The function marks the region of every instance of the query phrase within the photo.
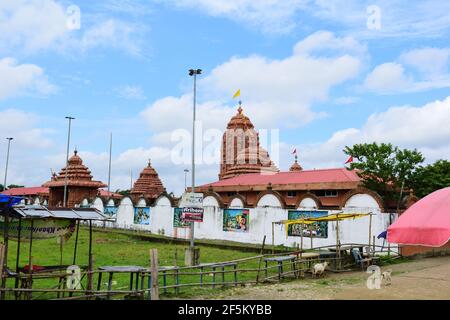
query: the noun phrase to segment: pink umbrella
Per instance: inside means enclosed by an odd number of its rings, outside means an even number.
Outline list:
[[[387,241],[391,243],[414,245],[419,245],[435,247],[441,247],[449,241],[450,237],[450,186],[436,191],[425,197],[417,202],[409,208],[388,228],[387,237]]]

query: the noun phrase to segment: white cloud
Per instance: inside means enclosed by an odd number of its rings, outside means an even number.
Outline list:
[[[416,69],[422,73],[427,77],[437,77],[448,72],[450,49],[448,48],[422,48],[409,51],[401,55],[399,60],[403,62],[406,65],[411,66]]]
[[[360,38],[407,37],[435,37],[447,34],[450,26],[450,2],[441,0],[415,1],[400,0],[396,1],[386,0],[379,0],[375,2],[371,0],[263,0],[256,1],[252,0],[171,0],[158,2],[168,3],[178,8],[194,9],[214,17],[223,17],[253,27],[266,33],[288,33],[293,31],[296,26],[300,26],[306,20],[311,20],[311,16],[322,20],[326,23],[332,23]],[[366,27],[369,16],[366,9],[372,5],[377,5],[381,12],[381,30],[371,30]]]
[[[425,91],[433,89],[450,87],[450,73],[448,72],[450,48],[422,48],[408,51],[399,56],[398,62],[392,62],[386,63],[376,66],[372,72],[367,75],[364,84],[365,88],[372,91],[384,94]]]
[[[296,25],[295,15],[298,10],[304,6],[307,1],[301,0],[260,0],[256,1],[252,0],[217,0],[213,1],[207,0],[170,0],[165,2],[180,8],[190,8],[199,10],[209,15],[217,17],[224,17],[230,19],[256,27],[261,28],[264,32],[273,33],[285,33],[291,31]]]
[[[323,143],[308,145],[304,145],[299,148],[300,158],[305,163],[305,168],[320,167],[342,167],[346,157],[342,151],[346,145],[350,146],[356,143],[373,142],[379,142],[392,143],[401,147],[411,149],[416,148],[424,154],[428,163],[440,158],[449,159],[450,153],[450,117],[450,96],[441,101],[434,101],[420,107],[405,106],[399,107],[392,107],[384,112],[372,114],[361,128],[350,128],[338,131]]]
[[[0,51],[10,54],[19,52],[28,54],[46,50],[53,50],[70,54],[84,53],[92,48],[103,47],[114,48],[135,55],[141,55],[141,36],[147,29],[143,26],[136,26],[135,24],[112,18],[96,18],[93,24],[87,19],[88,15],[81,10],[81,30],[72,30],[66,26],[69,18],[66,6],[54,0],[2,0],[0,6]]]
[[[32,64],[19,64],[14,58],[4,58],[0,60],[0,100],[10,97],[25,93],[38,94],[42,94],[44,95],[52,93],[56,90],[55,86],[49,83],[47,76],[45,74],[43,69],[36,65]]]
[[[369,74],[367,76],[365,80],[364,85],[367,89],[378,92],[383,93],[387,93],[394,92],[407,89],[411,84],[411,80],[406,77],[404,68],[401,64],[395,63],[385,63],[378,66]]]
[[[116,93],[117,92],[119,97],[127,99],[140,100],[146,99],[144,92],[141,86],[138,86],[126,85],[116,89]]]

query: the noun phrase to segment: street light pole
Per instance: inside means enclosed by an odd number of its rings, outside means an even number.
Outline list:
[[[193,114],[192,137],[192,167],[191,171],[192,177],[192,184],[191,193],[195,193],[195,133],[196,111],[196,81],[197,75],[200,75],[202,71],[201,69],[190,69],[189,71],[189,75],[194,77],[193,96]],[[190,225],[191,232],[190,247],[194,249],[194,222],[191,222]]]
[[[7,176],[9,160],[10,148],[11,141],[14,139],[11,137],[9,137],[5,139],[9,140],[8,141],[7,153],[6,162],[5,170],[4,181],[3,187],[4,191],[5,191],[7,187],[6,185],[7,181]]]
[[[189,171],[188,169],[184,169],[185,179],[184,188],[185,193],[187,189],[187,174]]]
[[[74,117],[66,116],[65,118],[69,120],[68,125],[68,138],[67,142],[66,159],[65,178],[64,186],[64,190],[63,207],[66,207],[67,203],[67,183],[68,173],[67,168],[68,170],[69,149],[70,144],[71,126],[71,121],[75,119]]]

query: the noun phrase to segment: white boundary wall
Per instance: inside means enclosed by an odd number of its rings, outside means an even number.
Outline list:
[[[210,196],[204,198],[204,220],[200,223],[195,223],[195,238],[233,241],[256,244],[260,244],[265,234],[267,244],[272,244],[272,222],[275,222],[288,219],[288,209],[283,209],[277,198],[271,194],[266,194],[260,199],[256,208],[249,208],[249,227],[247,232],[233,232],[223,231],[223,211],[214,197]],[[106,224],[108,227],[141,230],[176,238],[189,239],[190,235],[190,228],[177,228],[173,227],[174,210],[168,197],[161,196],[150,209],[150,225],[134,225],[134,207],[130,198],[126,197],[120,201],[115,222]],[[381,212],[376,200],[368,194],[356,194],[349,199],[343,209],[338,211],[328,210],[328,214],[340,212],[349,213],[353,212],[364,213],[373,213],[372,220],[372,236],[375,236],[377,246],[383,244],[383,239],[376,239],[377,235],[386,230],[389,224],[389,214]],[[360,218],[346,220],[339,222],[339,238],[342,243],[369,243],[369,216]],[[287,236],[284,225],[274,225],[274,245],[295,246],[300,243],[300,237]],[[328,238],[313,238],[313,247],[332,245],[336,245],[336,222],[328,222]],[[299,210],[315,210],[315,201],[306,197],[300,204]],[[100,198],[96,198],[91,206],[103,211],[104,206]],[[311,241],[309,237],[303,237],[303,248],[311,248]],[[232,203],[233,208],[242,208],[242,202],[236,198]],[[145,199],[141,199],[136,206],[141,208],[146,206]]]

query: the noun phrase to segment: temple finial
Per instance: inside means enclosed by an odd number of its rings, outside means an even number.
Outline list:
[[[151,167],[151,160],[149,157],[148,162],[148,167]]]

